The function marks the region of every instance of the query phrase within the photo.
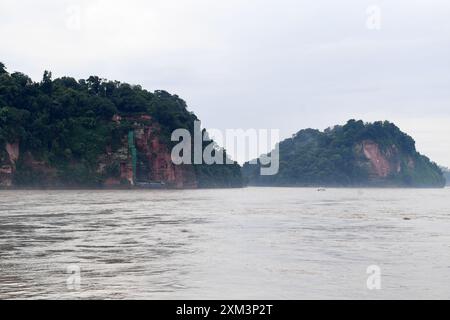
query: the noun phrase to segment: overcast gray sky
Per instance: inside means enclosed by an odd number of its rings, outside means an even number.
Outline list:
[[[163,89],[181,96],[202,120],[205,127],[220,128],[280,128],[282,139],[306,127],[322,129],[354,118],[369,121],[389,119],[416,139],[418,150],[442,165],[450,166],[450,2],[446,0],[308,0],[134,0],[120,1],[108,0],[62,1],[0,0],[0,60],[7,65],[9,71],[21,71],[39,81],[45,68],[51,70],[55,77],[67,75],[82,79],[94,74],[105,78],[139,84],[148,90]],[[380,10],[381,21],[373,7]]]

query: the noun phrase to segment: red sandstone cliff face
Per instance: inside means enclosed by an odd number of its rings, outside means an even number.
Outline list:
[[[157,123],[153,123],[151,117],[144,115],[137,117],[125,119],[134,121],[135,145],[138,155],[137,180],[141,182],[163,182],[167,187],[182,188],[198,188],[198,183],[193,166],[189,165],[183,165],[179,166],[172,163],[169,147],[161,141],[160,127]],[[23,165],[31,170],[35,175],[39,176],[40,185],[48,187],[64,187],[58,174],[58,170],[45,162],[36,160],[30,152],[20,152],[19,142],[4,145],[0,152],[0,188],[8,188],[13,187],[14,176],[16,171],[16,164],[20,156]],[[114,151],[109,148],[99,157],[97,172],[103,179],[103,187],[113,187],[130,186],[134,184],[132,161],[127,136],[123,136],[121,147]],[[122,117],[116,116],[112,119],[117,123],[121,121]]]
[[[152,181],[163,182],[177,188],[196,188],[198,185],[193,168],[192,166],[186,165],[182,166],[174,165],[171,159],[171,153],[168,147],[160,141],[159,126],[152,124],[154,125],[145,126],[135,130],[135,142],[138,153],[142,154],[145,159],[141,165],[147,166],[148,172],[147,176],[142,178]]]
[[[36,160],[30,152],[21,152],[19,141],[14,143],[8,143],[3,147],[6,154],[6,158],[0,159],[0,187],[5,188],[14,187],[13,182],[17,167],[17,163],[20,156],[22,159],[23,165],[33,171],[34,174],[40,177],[40,183],[46,186],[50,186],[56,183],[57,171],[56,169],[51,167],[45,162]]]
[[[401,154],[396,146],[394,145],[391,146],[382,151],[379,145],[373,141],[369,140],[365,140],[357,147],[367,160],[370,167],[369,171],[370,175],[370,178],[380,179],[384,179],[390,176],[395,175],[400,173],[402,169],[402,161]],[[413,160],[410,158],[408,158],[408,167],[413,169],[415,165]]]
[[[126,137],[123,137],[121,147],[113,152],[109,146],[104,154],[98,159],[98,166],[97,173],[107,175],[103,184],[106,187],[117,187],[126,183],[132,186],[133,182],[133,171]],[[110,168],[117,168],[116,172],[111,172]]]
[[[14,142],[16,143],[7,143],[5,147],[6,150],[9,156],[10,162],[15,164],[16,162],[19,158],[20,153],[19,148],[19,142]]]
[[[372,166],[372,174],[380,178],[385,178],[389,176],[394,170],[393,166],[392,166],[390,161],[389,161],[387,156],[382,153],[379,147],[379,145],[371,141],[363,141],[363,152],[366,157],[370,162]]]
[[[12,187],[13,176],[15,172],[16,167],[16,163],[19,158],[20,153],[19,146],[19,142],[13,143],[7,143],[5,146],[6,155],[6,159],[0,159],[0,187]]]
[[[138,154],[137,173],[136,180],[143,182],[162,182],[169,187],[182,188],[197,188],[198,184],[194,170],[191,165],[183,165],[179,166],[172,163],[170,150],[167,145],[161,142],[159,125],[151,122],[151,117],[144,115],[142,117],[126,119],[135,121],[135,145]],[[119,172],[117,176],[111,176],[106,179],[104,183],[105,187],[111,187],[121,185],[126,180],[131,186],[134,182],[133,175],[132,161],[129,149],[128,142],[126,136],[122,140],[122,147],[112,153],[109,149],[100,161],[99,172],[105,171],[108,166],[119,165]],[[123,118],[115,116],[113,121],[120,122]]]

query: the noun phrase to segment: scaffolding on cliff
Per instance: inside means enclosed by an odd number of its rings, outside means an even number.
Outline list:
[[[133,178],[132,184],[134,185],[136,182],[136,177],[137,157],[137,150],[135,146],[135,141],[134,132],[133,130],[128,132],[128,142],[129,150],[131,157],[132,164]]]

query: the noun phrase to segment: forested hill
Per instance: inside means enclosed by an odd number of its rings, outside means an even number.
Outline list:
[[[26,75],[20,72],[8,73],[4,65],[0,63],[0,187],[121,187],[131,185],[138,181],[144,183],[159,183],[165,186],[182,187],[233,187],[243,185],[239,165],[187,165],[175,166],[170,160],[171,141],[170,134],[174,129],[185,128],[193,132],[193,122],[197,117],[187,110],[186,103],[177,96],[164,91],[150,92],[137,85],[111,81],[92,76],[85,80],[76,80],[70,77],[64,77],[53,80],[50,72],[45,72],[41,82],[34,82]]]
[[[279,174],[272,176],[259,176],[259,165],[245,164],[243,170],[244,175],[252,185],[299,186],[349,186],[414,187],[441,187],[446,184],[441,169],[427,158],[416,151],[414,140],[390,122],[365,123],[361,121],[350,120],[346,125],[327,129],[323,132],[312,129],[301,130],[291,138],[285,140],[279,144],[280,156],[280,165]]]
[[[448,168],[443,167],[441,168],[444,174],[444,176],[446,180],[446,185],[449,186],[450,186],[450,169]]]

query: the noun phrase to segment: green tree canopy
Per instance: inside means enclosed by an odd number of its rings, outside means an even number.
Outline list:
[[[1,62],[0,63],[0,74],[6,73],[7,72],[6,69],[5,65]]]

